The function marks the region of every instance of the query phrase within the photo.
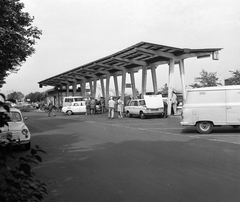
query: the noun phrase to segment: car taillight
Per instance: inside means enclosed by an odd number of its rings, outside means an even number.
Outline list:
[[[7,132],[6,137],[8,140],[11,140],[12,138],[13,137],[11,132]]]
[[[27,139],[28,136],[28,130],[27,129],[23,129],[22,132],[23,136],[24,134]]]

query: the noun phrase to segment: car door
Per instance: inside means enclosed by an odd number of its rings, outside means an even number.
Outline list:
[[[80,107],[79,103],[73,103],[72,105],[72,109],[73,113],[79,113],[80,111]]]
[[[230,90],[226,90],[226,108],[227,120],[227,124],[232,124],[236,125],[236,124],[240,125],[240,90],[238,89],[232,89]]]

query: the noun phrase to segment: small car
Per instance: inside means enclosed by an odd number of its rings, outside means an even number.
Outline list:
[[[18,145],[23,145],[27,151],[31,149],[31,136],[30,132],[28,128],[25,124],[24,120],[25,120],[28,118],[27,117],[24,119],[20,110],[15,108],[10,108],[10,112],[6,112],[6,110],[2,108],[1,107],[0,112],[2,112],[7,113],[10,118],[10,119],[8,122],[8,126],[5,125],[4,127],[0,128],[0,145],[2,146],[6,146],[6,145],[11,143],[13,146]]]
[[[77,113],[86,113],[86,108],[85,101],[81,101],[79,102],[73,102],[71,103],[67,106],[62,107],[62,112],[67,113],[65,114],[71,115]]]
[[[132,115],[138,115],[143,119],[147,117],[145,116],[157,116],[160,118],[165,118],[166,116],[166,112],[164,103],[161,95],[144,95],[144,99],[134,99],[130,101],[129,102],[127,106],[125,106],[125,112],[127,117],[132,117]]]

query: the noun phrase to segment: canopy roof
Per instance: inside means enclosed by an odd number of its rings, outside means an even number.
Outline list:
[[[121,75],[123,70],[136,72],[140,70],[144,66],[150,67],[151,64],[156,66],[169,63],[169,59],[174,59],[175,63],[178,63],[180,60],[192,57],[207,57],[217,51],[221,50],[221,48],[196,49],[182,48],[178,48],[145,42],[141,42],[132,46],[113,54],[108,56],[84,65],[78,67],[49,78],[42,81],[38,82],[40,86],[57,86],[68,82],[71,83],[75,81],[84,79],[88,80],[92,78],[99,77],[106,78],[107,73]]]

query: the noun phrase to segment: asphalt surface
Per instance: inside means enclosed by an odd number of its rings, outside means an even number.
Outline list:
[[[32,145],[39,145],[47,154],[42,156],[43,162],[33,168],[39,180],[47,184],[48,194],[43,201],[50,202],[77,202],[81,201],[90,202],[157,202],[161,201],[178,202],[194,201],[199,202],[217,201],[222,202],[240,202],[240,129],[234,129],[230,127],[223,127],[215,129],[211,135],[200,135],[195,128],[185,128],[179,125],[180,117],[170,117],[166,119],[153,118],[141,119],[137,117],[108,119],[106,114],[92,115],[88,116],[82,115],[67,116],[59,112],[56,117],[47,117],[46,113],[27,112],[22,114],[28,117],[27,123],[32,135]],[[26,151],[20,151],[21,156]]]

